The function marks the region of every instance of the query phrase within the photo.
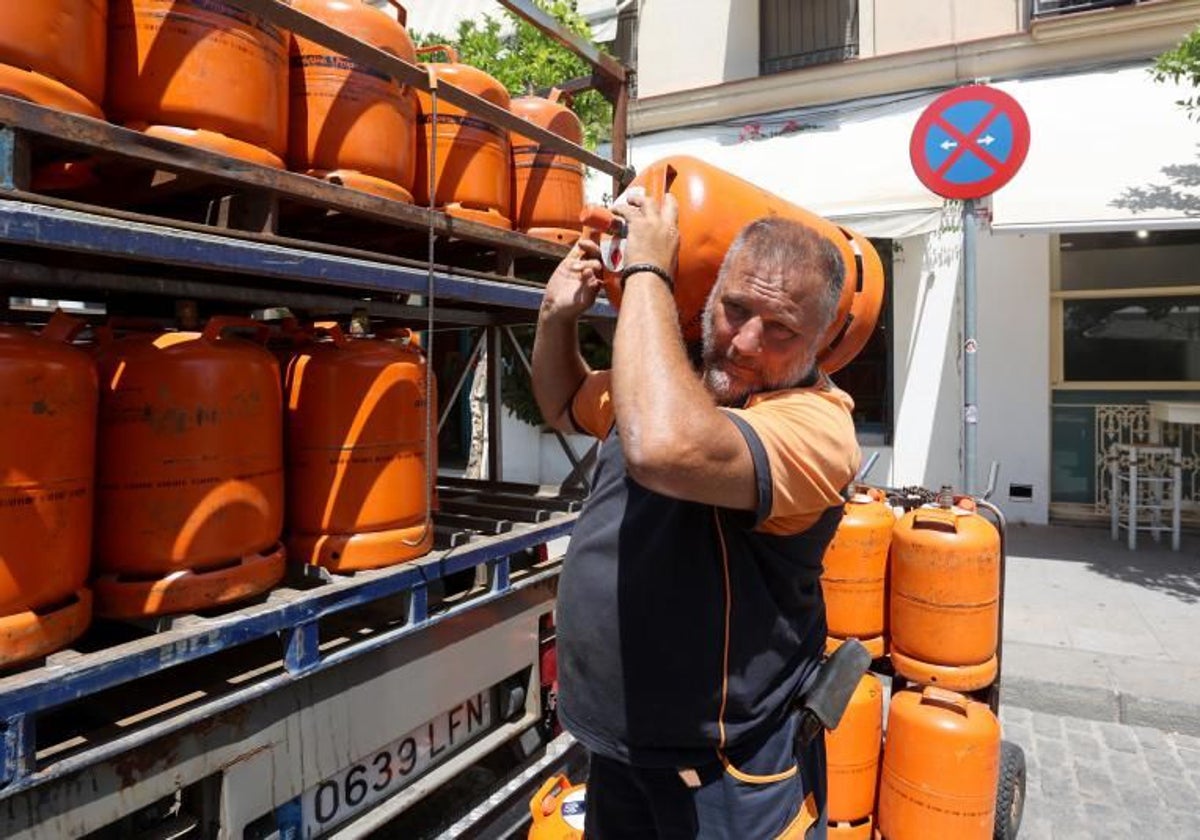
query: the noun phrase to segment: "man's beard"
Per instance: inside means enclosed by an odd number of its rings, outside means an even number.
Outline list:
[[[715,345],[713,308],[711,299],[704,311],[702,322],[702,381],[719,405],[733,405],[742,402],[754,392],[778,390],[793,387],[809,377],[815,365],[815,353],[810,352],[799,358],[785,370],[782,376],[772,377],[765,374],[761,370],[757,371],[761,381],[757,383],[748,383],[736,380],[720,366],[728,360],[728,348],[723,354]]]

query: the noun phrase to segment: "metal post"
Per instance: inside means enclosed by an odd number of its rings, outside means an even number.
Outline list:
[[[492,481],[502,480],[501,424],[503,414],[502,393],[502,332],[498,326],[490,326],[486,328],[487,334],[487,463],[488,469],[487,478]]]
[[[964,376],[963,419],[963,489],[969,496],[976,493],[976,467],[978,420],[976,369],[977,360],[976,317],[976,221],[977,200],[968,199],[963,202],[962,218],[963,230],[963,284],[964,332],[963,341],[964,357],[963,366]]]

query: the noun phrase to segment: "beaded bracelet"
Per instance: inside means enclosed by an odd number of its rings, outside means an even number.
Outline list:
[[[674,293],[674,283],[669,273],[664,269],[652,263],[637,263],[626,266],[620,273],[620,286],[623,293],[624,291],[627,278],[635,273],[646,272],[654,274],[660,278],[667,286],[670,292]]]

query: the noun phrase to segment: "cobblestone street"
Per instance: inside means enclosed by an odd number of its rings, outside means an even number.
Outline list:
[[[1200,738],[1143,727],[1046,714],[1006,705],[1001,710],[1005,738],[1020,745],[1025,751],[1028,772],[1026,805],[1019,836],[1022,840],[1095,840],[1105,838],[1200,840]]]

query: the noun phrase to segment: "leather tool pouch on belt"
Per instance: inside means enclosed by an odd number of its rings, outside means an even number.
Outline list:
[[[854,691],[870,663],[871,657],[865,647],[855,639],[849,639],[840,645],[819,667],[817,674],[806,691],[797,700],[795,704],[800,717],[796,737],[796,755],[803,754],[811,740],[825,729],[833,729],[837,727]]]

